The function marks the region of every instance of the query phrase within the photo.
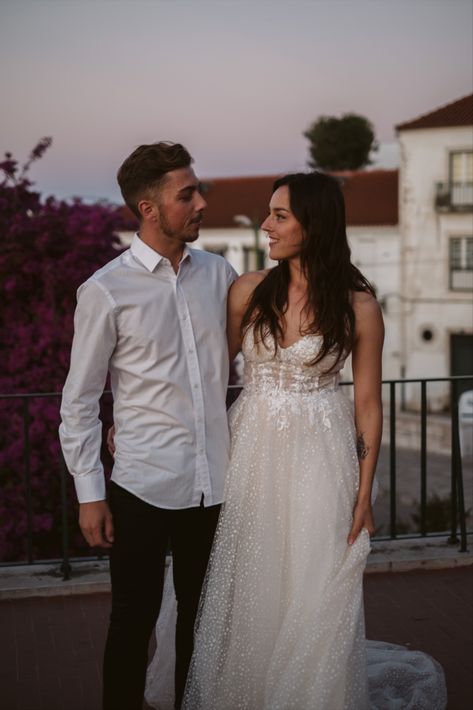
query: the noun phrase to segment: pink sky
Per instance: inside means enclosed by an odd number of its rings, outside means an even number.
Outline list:
[[[2,0],[0,7],[0,62],[5,70],[0,79],[2,102],[0,151],[10,150],[22,160],[42,135],[52,135],[53,146],[32,173],[42,193],[119,200],[114,178],[118,165],[138,143],[167,139],[183,141],[195,157],[197,172],[203,177],[270,173],[303,168],[307,159],[307,143],[301,134],[320,114],[339,115],[350,110],[370,117],[382,145],[381,163],[395,164],[394,125],[428,111],[472,91],[472,4],[468,0],[273,0]]]

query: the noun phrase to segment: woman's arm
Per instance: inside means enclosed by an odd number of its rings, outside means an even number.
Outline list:
[[[355,343],[352,355],[352,363],[354,387],[355,420],[358,456],[360,469],[359,491],[354,511],[352,527],[348,539],[348,544],[353,544],[363,527],[367,528],[371,535],[374,531],[374,522],[371,504],[371,490],[380,446],[382,431],[381,368],[381,360],[384,337],[384,326],[380,306],[372,296],[366,293],[355,293],[353,305],[356,320],[355,331]]]
[[[266,275],[268,271],[259,271],[244,274],[234,281],[229,290],[227,304],[227,337],[230,361],[231,363],[241,349],[242,341],[242,336],[241,327],[242,319],[250,300],[253,292],[256,287]]]

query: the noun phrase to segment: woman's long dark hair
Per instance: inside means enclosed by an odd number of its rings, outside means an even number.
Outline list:
[[[373,287],[350,260],[351,252],[347,241],[344,198],[337,178],[317,171],[309,173],[289,174],[275,181],[273,188],[273,194],[279,187],[288,185],[291,211],[302,227],[304,237],[300,255],[301,267],[308,284],[307,300],[305,310],[311,317],[302,334],[315,333],[323,336],[322,344],[317,356],[310,364],[314,365],[320,361],[330,352],[334,352],[337,362],[353,348],[355,333],[355,318],[350,295],[351,291],[365,291],[375,296]],[[254,291],[242,320],[243,333],[252,324],[257,340],[265,342],[269,336],[274,344],[275,353],[282,338],[286,311],[288,306],[288,290],[290,278],[289,263],[283,260],[267,274]]]

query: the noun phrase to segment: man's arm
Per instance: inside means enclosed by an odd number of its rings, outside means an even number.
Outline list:
[[[105,483],[100,454],[102,435],[102,425],[99,419],[99,402],[106,380],[110,359],[115,347],[117,337],[113,302],[108,294],[92,281],[88,281],[78,290],[78,301],[74,319],[74,336],[71,354],[70,370],[64,387],[61,408],[62,421],[59,431],[62,448],[67,467],[73,476],[80,507],[79,523],[89,545],[109,547],[113,539],[113,527],[111,515],[105,499]]]

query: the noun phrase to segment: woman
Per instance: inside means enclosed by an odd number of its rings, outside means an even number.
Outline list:
[[[194,650],[183,703],[184,710],[334,710],[392,706],[377,703],[387,697],[383,682],[369,693],[362,599],[362,578],[374,525],[370,498],[382,427],[381,384],[382,316],[371,286],[350,260],[342,193],[336,178],[316,172],[287,176],[275,182],[269,214],[262,226],[269,236],[269,255],[279,263],[274,269],[241,276],[230,289],[228,326],[230,357],[242,349],[245,360],[245,389],[229,412],[232,446],[225,498],[199,610]],[[339,372],[351,352],[354,384],[354,417],[351,403],[338,386]],[[440,670],[434,699],[419,707],[442,707],[442,676]],[[156,697],[152,666],[147,702]]]

